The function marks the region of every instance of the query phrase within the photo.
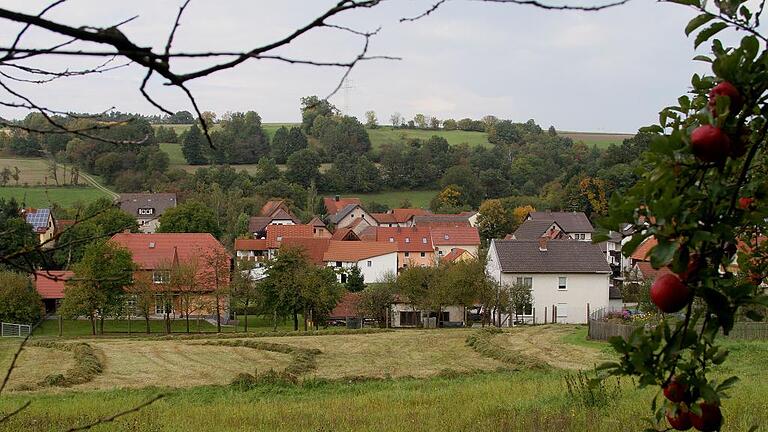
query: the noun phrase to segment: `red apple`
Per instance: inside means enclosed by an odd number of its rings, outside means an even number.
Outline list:
[[[669,400],[673,402],[678,403],[684,401],[687,395],[688,385],[677,381],[674,377],[663,389],[664,396]]]
[[[731,150],[730,140],[726,134],[720,128],[710,125],[704,125],[695,129],[691,135],[691,144],[694,155],[699,159],[706,162],[720,162],[725,160],[728,156]]]
[[[750,197],[740,197],[738,201],[738,205],[740,209],[746,210],[751,208],[755,200],[754,198]]]
[[[665,415],[671,427],[676,430],[689,430],[692,426],[691,416],[688,410],[684,411],[679,408],[673,417],[670,412]]]
[[[687,285],[683,283],[677,275],[673,274],[666,274],[657,278],[650,290],[650,297],[654,304],[661,310],[666,313],[672,313],[677,312],[687,305],[691,297],[691,292]]]
[[[743,103],[739,90],[734,85],[727,81],[723,81],[712,88],[709,94],[709,101],[708,106],[714,117],[717,116],[716,109],[716,98],[719,96],[728,96],[730,103],[730,109],[731,113],[735,113],[741,110]]]
[[[698,405],[701,410],[701,416],[697,415],[691,411],[690,415],[690,419],[693,426],[698,430],[704,432],[713,432],[719,430],[722,424],[722,414],[719,405],[712,403],[703,402]]]

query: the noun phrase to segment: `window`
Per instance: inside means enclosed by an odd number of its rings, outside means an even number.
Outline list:
[[[170,280],[170,271],[159,271],[159,270],[153,272],[153,282],[156,284],[164,284],[169,282]]]
[[[154,209],[152,208],[139,208],[138,211],[138,215],[153,215],[154,213]]]
[[[567,290],[567,277],[559,277],[558,280],[558,290]]]
[[[389,237],[389,242],[392,243],[394,242],[394,238],[393,237]]]
[[[418,325],[421,313],[417,311],[400,311],[400,326],[414,326]]]
[[[427,244],[427,238],[425,237],[422,238],[422,243],[425,244]]]
[[[425,257],[426,255],[426,253],[425,252],[421,252],[420,255],[420,257]]]
[[[531,286],[532,288],[532,277],[517,277],[516,283],[524,285],[530,288]]]
[[[522,309],[518,309],[516,312],[517,315],[530,316],[532,315],[532,304],[528,302]]]
[[[341,283],[344,284],[347,282],[347,275],[344,273],[342,273],[341,276]]]
[[[563,318],[567,317],[567,303],[558,303],[556,307],[557,313],[557,317],[559,318]]]
[[[161,295],[157,295],[156,298],[155,313],[158,314],[171,313],[172,311],[170,302],[167,302],[165,298]]]
[[[342,267],[342,263],[341,261],[337,261],[336,263],[336,267],[340,267],[338,268]]]
[[[405,252],[404,255],[406,258],[409,257],[409,252]]]
[[[370,261],[367,261],[367,267],[372,267],[372,261],[368,260]]]
[[[444,234],[444,240],[449,240],[449,236],[448,234]]]
[[[405,238],[405,243],[410,243],[410,238],[408,237]]]
[[[443,251],[441,250],[438,251],[439,256],[443,256]]]

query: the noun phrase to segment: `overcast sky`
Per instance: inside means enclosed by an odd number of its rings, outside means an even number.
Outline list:
[[[689,87],[691,73],[704,71],[704,65],[690,61],[695,54],[691,42],[682,31],[694,12],[684,7],[647,0],[633,0],[630,4],[601,12],[550,12],[530,7],[463,0],[451,0],[433,14],[413,23],[398,23],[398,18],[416,15],[430,7],[434,0],[391,0],[371,10],[355,11],[332,21],[364,30],[383,28],[371,42],[370,54],[403,57],[400,61],[371,61],[358,65],[351,74],[351,88],[336,94],[331,102],[361,119],[365,111],[373,109],[384,124],[395,111],[409,118],[418,113],[444,118],[480,117],[490,114],[520,122],[532,118],[545,127],[552,125],[561,130],[631,132],[656,121],[659,109],[672,103]],[[262,60],[249,62],[236,68],[191,83],[202,109],[218,112],[256,110],[266,122],[292,122],[300,119],[299,97],[314,94],[324,97],[337,85],[342,70],[281,64]],[[279,38],[320,14],[336,1],[311,0],[227,1],[192,0],[175,39],[175,49],[191,51],[248,49]],[[136,90],[144,74],[139,67],[128,67],[102,75],[62,80],[46,85],[16,85],[16,89],[55,109],[96,112],[112,107],[127,112],[158,113]],[[70,0],[45,16],[73,25],[110,25],[137,14],[140,17],[120,28],[139,45],[163,46],[181,0],[142,0],[120,1]],[[278,53],[316,60],[345,60],[356,56],[362,41],[352,35],[320,29]],[[191,108],[178,89],[164,87],[158,78],[149,88],[154,96],[173,111]],[[47,3],[30,0],[3,0],[2,7],[36,14]],[[45,31],[30,31],[25,37],[26,46],[43,46],[54,39]],[[75,67],[89,63],[65,57],[47,59],[41,66]],[[9,46],[17,30],[3,22],[0,26],[2,45]],[[0,116],[19,117],[25,114],[0,107]],[[177,66],[182,70],[201,65],[190,63]],[[586,4],[575,0],[570,4]]]

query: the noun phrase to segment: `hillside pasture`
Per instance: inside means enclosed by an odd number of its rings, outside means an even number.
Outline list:
[[[12,171],[16,168],[20,169],[18,186],[38,186],[42,185],[55,186],[55,182],[50,176],[48,169],[48,164],[46,160],[42,158],[24,158],[4,157],[0,159],[0,170],[7,168]],[[12,178],[7,185],[17,185],[17,182]],[[59,175],[63,177],[63,173],[60,169]],[[59,182],[63,182],[62,177]]]
[[[414,191],[390,191],[366,194],[349,194],[347,195],[360,197],[364,204],[375,202],[385,204],[391,208],[395,208],[400,207],[400,203],[407,199],[416,208],[428,208],[430,202],[439,191],[435,190],[416,190]]]
[[[0,198],[8,199],[13,198],[20,202],[24,202],[28,207],[47,207],[54,203],[58,204],[63,207],[72,207],[76,202],[87,203],[94,201],[99,198],[110,198],[104,191],[91,187],[16,187],[6,186],[0,188]]]
[[[599,148],[606,148],[612,144],[621,145],[625,139],[633,138],[634,134],[606,133],[583,132],[563,131],[558,131],[558,134],[570,138],[575,142],[584,142],[588,147],[596,146]]]

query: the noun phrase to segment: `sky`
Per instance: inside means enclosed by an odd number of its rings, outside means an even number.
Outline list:
[[[632,0],[629,4],[599,12],[547,11],[528,6],[488,3],[469,0],[450,0],[432,14],[417,21],[400,23],[399,18],[414,16],[430,8],[435,0],[388,0],[373,9],[359,10],[334,18],[329,22],[367,31],[382,28],[370,42],[369,55],[401,56],[401,60],[373,60],[361,63],[350,73],[351,83],[330,100],[344,112],[362,119],[366,111],[373,110],[384,125],[396,111],[408,119],[419,113],[443,119],[478,118],[490,114],[515,121],[534,119],[545,128],[553,125],[559,130],[630,133],[657,121],[659,109],[671,104],[689,89],[691,74],[706,72],[706,65],[691,60],[697,53],[682,29],[695,12],[685,7],[646,0]],[[190,87],[202,109],[222,114],[228,111],[257,111],[265,122],[300,122],[299,98],[309,95],[326,96],[336,87],[344,70],[293,65],[266,60],[253,60],[234,68],[191,82]],[[174,42],[175,51],[246,50],[281,38],[322,13],[336,1],[316,0],[279,0],[223,1],[192,0],[182,19]],[[14,84],[14,89],[49,107],[65,111],[100,112],[112,107],[123,112],[160,113],[137,91],[145,71],[134,65],[98,75],[63,79],[44,85]],[[71,0],[50,11],[45,17],[72,25],[109,26],[138,14],[137,18],[120,27],[132,41],[161,50],[182,0],[145,0],[119,1]],[[356,35],[324,28],[310,33],[275,54],[319,61],[340,61],[355,58],[363,43]],[[180,89],[164,86],[160,78],[150,81],[149,92],[172,111],[191,110],[191,106]],[[40,67],[75,68],[100,63],[96,60],[56,56],[29,63]],[[42,30],[31,30],[24,36],[22,47],[40,47],[62,39]],[[4,0],[1,7],[36,14],[48,3],[35,0]],[[213,61],[188,60],[172,65],[176,71],[190,71]],[[19,28],[1,23],[0,40],[8,47]],[[26,113],[0,107],[0,116],[17,119]],[[588,4],[583,0],[571,0],[570,4]],[[0,93],[0,100],[10,100],[7,94]]]

